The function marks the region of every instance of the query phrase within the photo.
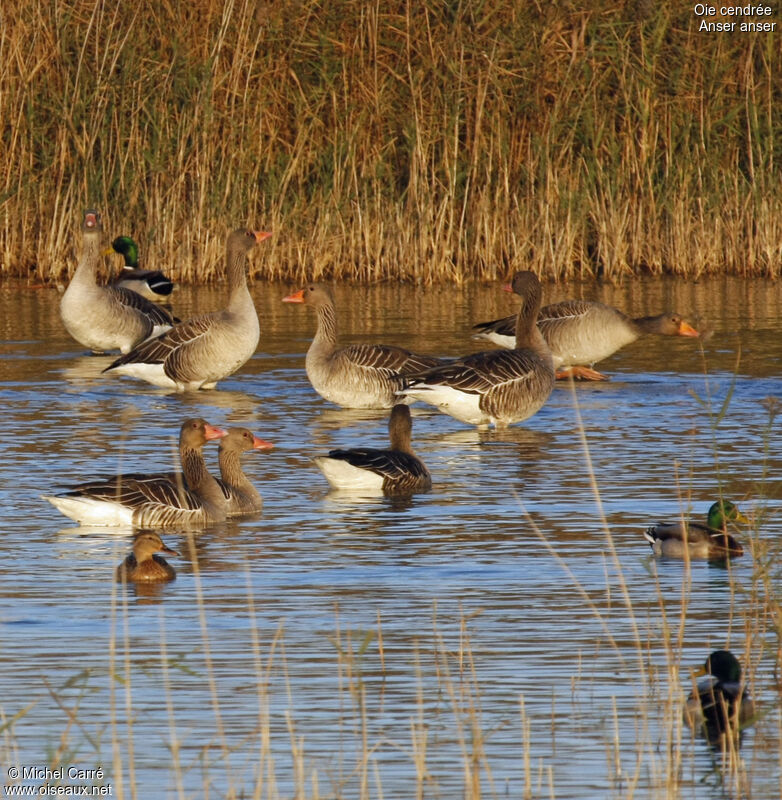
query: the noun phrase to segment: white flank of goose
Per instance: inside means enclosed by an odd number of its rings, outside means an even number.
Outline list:
[[[171,328],[174,320],[167,311],[136,293],[116,286],[102,286],[97,283],[97,269],[101,253],[102,226],[99,212],[89,208],[84,214],[82,229],[82,254],[73,276],[60,301],[60,315],[66,329],[74,339],[96,353],[117,350],[124,354],[128,353],[138,344]]]
[[[246,282],[246,257],[250,249],[272,234],[239,228],[229,235],[226,247],[227,274],[230,293],[226,309],[201,315],[177,324],[164,334],[148,341],[116,360],[104,370],[141,379],[159,387],[179,391],[213,388],[218,381],[233,373],[253,355],[258,345],[260,330],[257,313]]]
[[[394,393],[401,385],[400,378],[442,363],[440,359],[414,354],[400,347],[378,344],[357,344],[338,347],[336,315],[333,299],[327,287],[320,284],[312,284],[284,298],[282,302],[307,304],[315,308],[317,315],[317,327],[315,336],[306,354],[305,365],[307,375],[315,391],[325,399],[345,408],[390,408],[401,400]]]
[[[542,293],[540,282],[532,272],[520,271],[515,274],[510,289],[523,299],[516,320],[516,349],[479,352],[429,370],[411,378],[400,394],[435,406],[445,413],[467,423],[483,426],[490,424],[500,427],[527,419],[539,410],[547,400],[554,386],[554,370],[551,354],[536,324]]]

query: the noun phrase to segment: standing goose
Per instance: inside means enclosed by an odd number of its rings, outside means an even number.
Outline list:
[[[315,391],[325,399],[343,407],[370,409],[389,408],[400,401],[395,392],[399,387],[398,377],[420,372],[441,362],[437,358],[414,354],[400,347],[378,344],[356,344],[338,348],[336,317],[333,299],[328,288],[320,284],[312,284],[283,298],[283,302],[307,304],[315,308],[317,315],[317,328],[315,336],[306,354],[305,365],[307,375]]]
[[[201,526],[224,520],[227,514],[227,501],[220,485],[208,472],[203,458],[202,449],[206,442],[224,437],[227,433],[199,418],[185,420],[181,427],[179,443],[182,476],[172,473],[153,475],[136,474],[120,475],[84,484],[62,494],[44,497],[65,515],[83,525],[116,525],[152,528],[187,526]]]
[[[690,727],[702,730],[709,741],[715,743],[723,733],[731,731],[735,734],[750,724],[755,712],[754,704],[742,681],[742,670],[738,660],[729,650],[718,650],[711,653],[700,670],[694,676],[708,676],[698,682],[688,698],[683,713],[684,720]]]
[[[173,319],[168,312],[136,293],[120,287],[98,285],[96,276],[101,250],[102,225],[99,212],[89,208],[84,214],[82,227],[83,243],[82,255],[72,278],[61,299],[60,314],[68,333],[77,341],[97,353],[119,349],[121,353],[127,354],[138,344],[169,329],[173,324]]]
[[[225,437],[220,440],[218,455],[221,475],[220,483],[228,503],[227,512],[228,516],[238,516],[261,512],[263,503],[261,495],[248,479],[241,466],[241,454],[250,450],[269,451],[274,445],[257,437],[245,428],[229,428]]]
[[[414,452],[411,445],[412,420],[408,405],[397,404],[392,409],[389,421],[390,450],[367,448],[357,448],[330,451],[328,456],[318,456],[313,459],[334,489],[364,489],[397,495],[426,491],[431,488],[431,477],[427,468]]]
[[[740,543],[726,531],[728,522],[747,522],[746,518],[731,501],[721,500],[712,504],[708,512],[706,524],[689,521],[685,524],[681,521],[662,523],[650,527],[643,533],[656,555],[678,558],[692,558],[710,560],[722,560],[743,555],[743,549]]]
[[[178,552],[166,546],[156,532],[139,532],[133,540],[132,551],[116,569],[115,574],[118,581],[123,582],[154,583],[172,581],[176,576],[176,571],[159,553],[169,554],[179,556]]]
[[[445,413],[470,424],[500,427],[526,419],[538,411],[549,397],[554,385],[554,371],[551,354],[536,324],[542,293],[540,282],[532,272],[520,271],[515,274],[511,287],[505,287],[523,298],[516,324],[516,348],[511,350],[498,350],[479,352],[429,370],[411,379],[401,394],[434,405]]]
[[[271,233],[238,228],[228,236],[226,249],[227,273],[230,292],[228,303],[225,309],[201,315],[178,324],[162,335],[143,343],[126,355],[117,359],[104,370],[139,378],[159,387],[181,391],[213,388],[218,381],[233,373],[253,355],[258,344],[260,331],[257,313],[246,282],[246,256],[252,247],[269,237]]]
[[[656,316],[631,318],[616,308],[596,302],[573,300],[566,301],[542,307],[538,320],[538,326],[552,353],[555,367],[565,367],[557,373],[557,378],[571,377],[592,380],[605,380],[606,376],[591,368],[593,364],[606,358],[645,334],[696,337],[700,334],[677,313],[664,313]],[[474,325],[474,339],[486,339],[503,347],[512,348],[515,340],[514,329],[515,318],[513,316]]]
[[[135,241],[129,236],[121,236],[114,239],[111,247],[105,254],[117,253],[123,256],[124,264],[120,273],[113,281],[113,285],[133,291],[152,301],[159,302],[167,302],[173,290],[174,283],[159,270],[148,270],[139,268],[138,261],[138,247]]]

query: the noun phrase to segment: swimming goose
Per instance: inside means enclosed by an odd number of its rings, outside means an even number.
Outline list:
[[[689,553],[689,558],[712,560],[720,560],[743,555],[743,549],[740,543],[726,531],[728,522],[747,522],[746,518],[732,502],[723,499],[712,504],[708,512],[706,524],[689,521],[686,526],[680,521],[659,524],[649,527],[644,533],[644,537],[650,544],[654,553],[670,557],[683,558]]]
[[[400,401],[394,391],[400,387],[394,378],[419,372],[440,363],[440,359],[414,354],[400,347],[378,344],[356,344],[338,348],[337,339],[336,314],[333,299],[328,288],[320,284],[312,284],[283,298],[283,302],[307,304],[315,308],[317,315],[317,331],[305,357],[306,373],[315,391],[328,401],[346,408],[389,408]]]
[[[167,302],[173,290],[174,283],[159,270],[140,269],[138,265],[138,247],[135,241],[129,236],[121,236],[114,239],[111,248],[104,254],[118,253],[124,257],[124,264],[119,275],[113,280],[112,284],[135,292],[152,301],[159,302]]]
[[[656,316],[631,318],[616,308],[596,302],[568,300],[543,307],[538,318],[538,326],[552,353],[555,367],[565,367],[557,372],[557,379],[570,376],[590,380],[605,380],[606,376],[591,368],[593,364],[606,358],[644,334],[696,337],[700,334],[677,313],[664,313]],[[509,349],[514,346],[514,316],[474,325],[474,339],[486,339]]]
[[[260,331],[257,313],[247,285],[245,270],[247,254],[252,247],[269,237],[272,233],[238,229],[229,235],[226,248],[227,273],[230,293],[226,309],[201,315],[178,324],[162,335],[143,343],[127,354],[117,359],[104,370],[139,378],[159,387],[181,391],[213,388],[218,381],[233,373],[253,355],[258,344]]]
[[[511,287],[505,287],[522,297],[522,303],[517,316],[515,349],[479,352],[429,370],[411,379],[400,394],[434,405],[445,413],[470,424],[500,427],[526,419],[538,411],[549,397],[554,385],[554,371],[551,354],[536,324],[542,293],[540,282],[532,272],[520,271],[515,274]]]
[[[710,741],[714,741],[729,729],[738,732],[750,723],[755,714],[754,704],[748,692],[743,686],[741,666],[736,657],[728,650],[718,650],[711,653],[700,670],[695,672],[695,676],[707,676],[703,680],[699,680],[687,700],[683,713],[684,720],[690,727],[702,730]]]
[[[102,230],[100,214],[95,209],[88,209],[84,213],[82,228],[83,247],[81,257],[73,276],[60,301],[60,315],[69,334],[77,341],[97,353],[119,349],[122,354],[128,353],[138,344],[169,329],[174,324],[171,315],[165,310],[136,293],[120,287],[99,285],[95,277],[99,261]]]
[[[390,449],[356,448],[330,451],[328,456],[318,456],[313,459],[334,489],[366,489],[395,495],[426,491],[431,488],[431,476],[426,467],[413,451],[411,444],[412,419],[408,405],[397,404],[392,409],[389,421]]]
[[[257,437],[245,428],[229,428],[225,437],[220,440],[218,455],[221,475],[219,482],[227,498],[228,505],[227,512],[229,517],[256,513],[261,511],[263,503],[261,495],[248,479],[241,466],[241,454],[250,450],[269,451],[274,445]]]
[[[165,545],[158,534],[153,532],[140,532],[135,536],[132,547],[132,551],[116,569],[115,573],[117,581],[126,582],[152,583],[172,581],[176,576],[176,571],[163,557],[156,554],[161,553],[179,556],[178,552]]]
[[[220,485],[208,472],[203,457],[202,448],[206,442],[224,437],[227,433],[199,418],[185,420],[181,427],[179,445],[183,479],[175,473],[148,475],[139,473],[120,475],[83,484],[62,494],[44,497],[66,516],[84,525],[117,525],[153,528],[187,526],[201,526],[226,519],[227,501]]]

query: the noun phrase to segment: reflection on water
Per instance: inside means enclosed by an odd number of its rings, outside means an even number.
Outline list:
[[[651,280],[617,287],[546,287],[547,302],[575,295],[610,302],[637,316],[672,308],[714,333],[707,341],[644,338],[599,365],[612,379],[603,384],[558,385],[544,409],[522,425],[482,432],[424,407],[414,406],[413,445],[432,473],[433,489],[412,498],[359,497],[333,492],[310,458],[335,447],[386,446],[386,413],[337,409],[321,400],[308,383],[302,364],[315,321],[280,303],[288,285],[254,286],[263,335],[257,356],[213,391],[177,395],[99,374],[110,358],[86,356],[61,328],[56,293],[0,288],[0,394],[5,412],[0,481],[3,518],[0,618],[2,720],[22,712],[0,744],[1,763],[44,764],[63,745],[84,768],[110,763],[116,742],[128,794],[130,761],[139,796],[202,796],[207,784],[247,795],[272,774],[280,797],[314,794],[294,763],[290,740],[301,741],[304,774],[317,773],[321,796],[368,797],[377,780],[385,797],[463,796],[465,764],[480,767],[473,780],[487,794],[565,798],[668,797],[667,781],[676,774],[681,797],[738,797],[729,780],[744,779],[758,798],[778,795],[780,721],[772,680],[773,658],[763,650],[752,590],[754,558],[779,538],[782,454],[776,422],[769,437],[765,397],[780,396],[780,286],[760,281],[686,284]],[[130,547],[132,531],[73,527],[38,495],[100,474],[177,468],[176,442],[182,418],[198,415],[221,425],[245,424],[276,445],[269,454],[247,454],[244,467],[265,498],[264,512],[255,519],[231,520],[196,534],[166,532],[178,579],[162,587],[120,587],[113,572]],[[346,341],[379,341],[451,357],[482,348],[468,336],[472,323],[508,314],[515,304],[496,287],[416,289],[406,286],[335,286],[341,333]],[[676,739],[690,669],[722,645],[749,657],[752,692],[769,711],[743,739],[740,768],[720,787],[708,748],[685,731]],[[699,517],[721,491],[760,520],[760,539],[729,567],[651,558],[643,528],[688,508]],[[182,318],[221,306],[221,287],[178,290],[174,312]],[[681,648],[675,643],[684,591],[687,601]],[[133,726],[125,725],[125,697],[132,701]],[[206,447],[207,462],[216,470],[217,448]],[[62,708],[77,708],[75,727]]]

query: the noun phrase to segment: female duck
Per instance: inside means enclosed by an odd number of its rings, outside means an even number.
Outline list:
[[[166,546],[156,532],[142,532],[137,534],[133,542],[132,551],[116,569],[116,580],[123,582],[154,583],[172,581],[176,576],[176,570],[158,553],[162,553],[179,556],[178,552]]]
[[[748,522],[746,518],[731,501],[721,500],[712,504],[708,512],[706,524],[690,521],[686,522],[680,521],[659,524],[649,527],[644,533],[644,537],[650,544],[655,555],[661,555],[670,557],[712,560],[722,560],[743,555],[743,549],[740,543],[726,531],[728,522]]]

